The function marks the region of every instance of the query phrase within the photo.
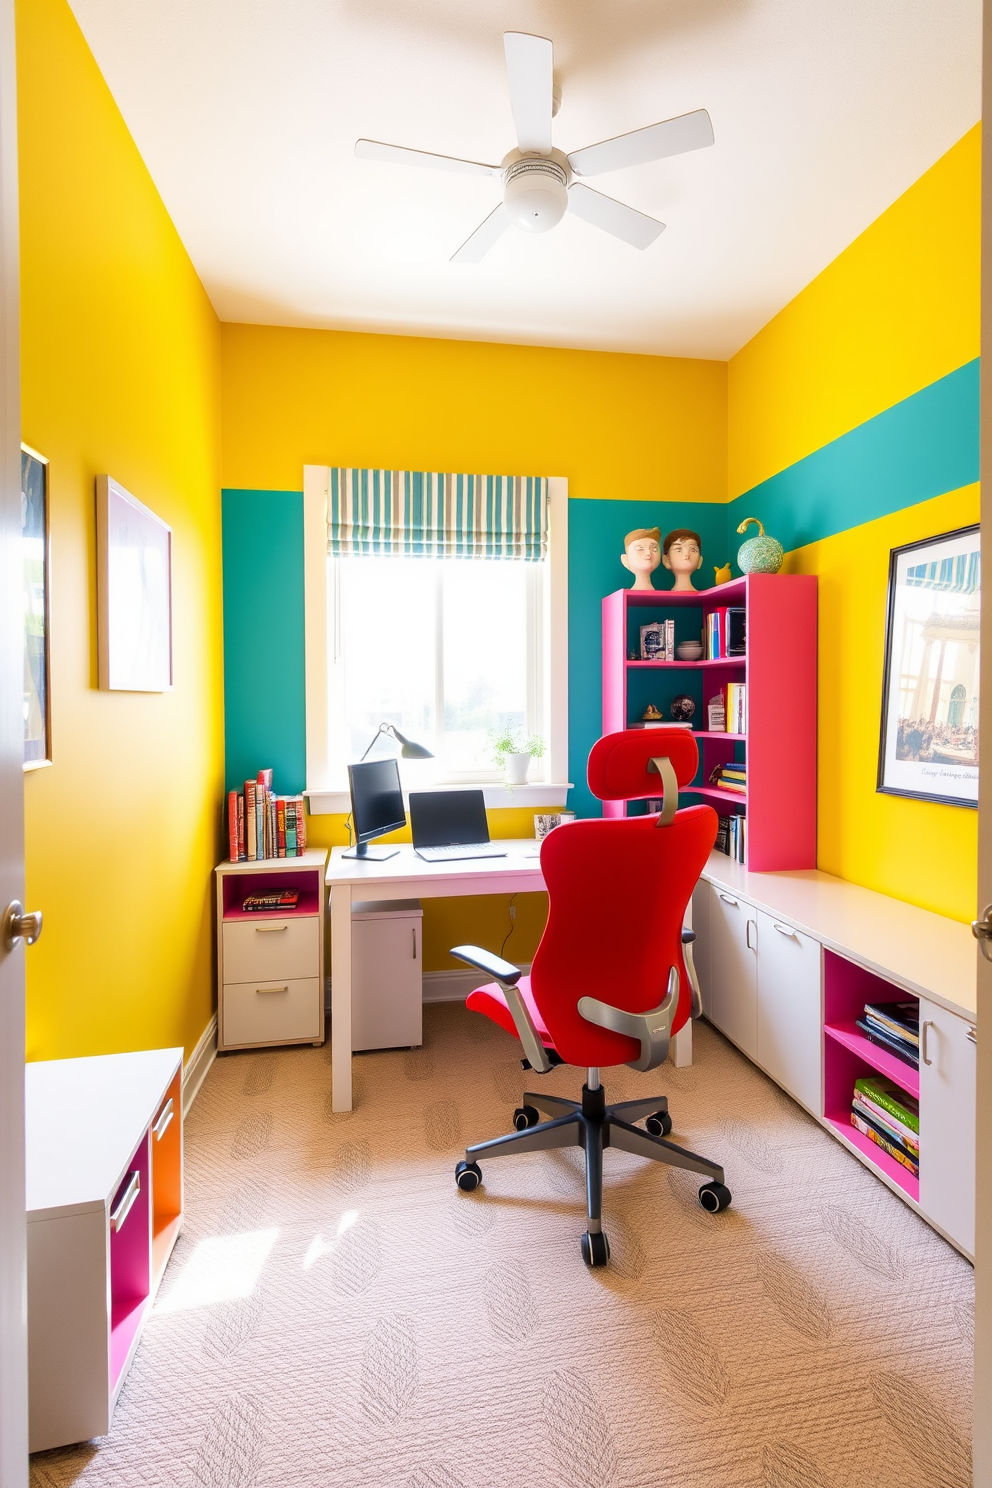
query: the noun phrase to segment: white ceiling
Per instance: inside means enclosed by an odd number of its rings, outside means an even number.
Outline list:
[[[722,358],[738,349],[976,121],[980,112],[981,0],[140,0],[69,0],[221,319]],[[448,257],[500,199],[499,181],[356,160],[352,148],[359,136],[495,163],[514,145],[501,35],[510,28],[551,36],[563,99],[553,135],[565,152],[702,106],[709,110],[717,139],[713,148],[596,178],[595,187],[667,222],[667,231],[643,254],[570,216],[543,237],[509,231],[478,267],[451,265]]]

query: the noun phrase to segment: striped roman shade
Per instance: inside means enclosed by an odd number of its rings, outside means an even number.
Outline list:
[[[906,586],[969,595],[976,593],[980,588],[980,554],[977,549],[971,552],[908,568],[905,581]]]
[[[496,476],[331,467],[327,549],[332,556],[380,555],[527,560],[535,563],[546,557],[548,533],[548,483],[546,477]]]

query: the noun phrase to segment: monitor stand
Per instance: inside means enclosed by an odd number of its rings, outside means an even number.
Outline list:
[[[356,847],[345,851],[342,855],[343,858],[353,858],[368,861],[384,861],[398,854],[399,846],[371,846],[367,843],[362,843]]]

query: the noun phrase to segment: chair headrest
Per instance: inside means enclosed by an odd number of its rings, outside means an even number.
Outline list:
[[[691,730],[673,726],[657,728],[627,730],[604,736],[593,746],[588,760],[587,777],[590,791],[600,800],[629,800],[660,796],[662,783],[657,772],[650,768],[651,759],[668,756],[680,787],[690,784],[698,769],[698,748]]]

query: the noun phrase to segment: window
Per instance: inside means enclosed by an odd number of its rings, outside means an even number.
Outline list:
[[[312,811],[346,810],[347,764],[362,757],[384,720],[433,752],[429,761],[400,761],[405,788],[476,783],[489,787],[488,804],[564,804],[567,775],[567,490],[565,480],[549,481],[550,519],[549,556],[542,562],[484,558],[327,555],[327,471],[326,467],[307,467],[305,487],[308,780]],[[508,725],[527,737],[538,733],[548,746],[544,758],[532,761],[529,783],[508,798],[490,752],[490,731]],[[370,757],[391,752],[389,741],[378,740]]]

